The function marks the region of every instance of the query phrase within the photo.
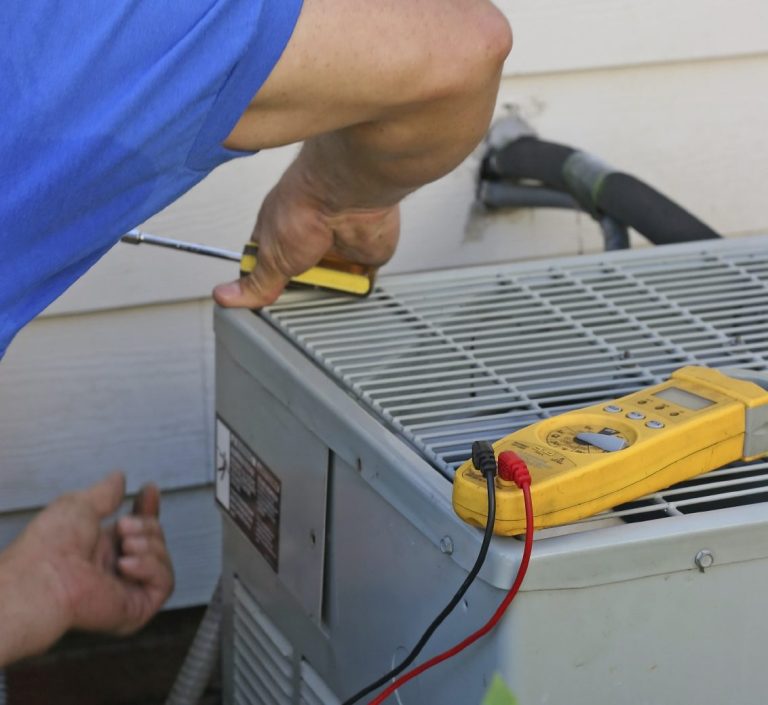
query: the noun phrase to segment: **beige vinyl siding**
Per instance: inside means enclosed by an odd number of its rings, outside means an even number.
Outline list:
[[[9,540],[31,511],[59,492],[84,484],[116,466],[126,469],[132,488],[151,477],[170,493],[167,523],[180,573],[175,605],[205,601],[218,571],[218,522],[212,498],[205,488],[212,475],[213,351],[208,294],[213,284],[235,276],[235,265],[178,253],[121,245],[114,250],[14,342],[0,368],[0,543]],[[765,183],[768,178],[768,4],[761,0],[506,0],[498,3],[511,19],[516,46],[505,68],[497,115],[520,114],[545,138],[583,148],[656,186],[730,237],[768,231]],[[399,271],[594,251],[602,247],[599,232],[589,218],[571,213],[521,211],[480,217],[471,209],[479,151],[453,173],[413,195],[405,202],[402,244],[388,270]],[[248,236],[260,202],[296,150],[285,148],[227,164],[144,227],[149,231],[239,250]]]

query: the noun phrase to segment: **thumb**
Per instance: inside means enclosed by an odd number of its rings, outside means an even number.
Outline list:
[[[123,499],[125,491],[125,478],[122,472],[113,472],[99,482],[84,490],[80,494],[83,500],[90,504],[100,518],[106,518],[115,512],[119,507]]]
[[[255,270],[248,276],[226,284],[219,284],[213,291],[213,298],[216,303],[225,308],[260,308],[275,302],[282,292],[288,282],[288,278],[283,276],[268,278],[262,276]]]
[[[246,277],[225,284],[217,285],[213,291],[213,299],[220,305],[224,307],[245,308],[256,309],[271,304],[279,297],[290,278],[274,270],[269,272],[258,262],[253,271]]]

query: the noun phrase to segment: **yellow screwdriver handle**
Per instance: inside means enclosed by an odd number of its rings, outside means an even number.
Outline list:
[[[329,256],[320,261],[318,265],[292,278],[290,283],[337,292],[342,292],[361,297],[368,296],[373,289],[376,271],[375,267],[356,264],[337,257]],[[256,258],[258,247],[256,243],[249,243],[245,245],[240,264],[240,275],[245,276],[253,270],[256,264]]]

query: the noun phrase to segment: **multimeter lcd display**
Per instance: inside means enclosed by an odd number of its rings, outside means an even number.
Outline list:
[[[654,394],[655,396],[683,407],[692,410],[699,410],[705,408],[714,404],[716,402],[685,390],[675,387],[670,387]]]

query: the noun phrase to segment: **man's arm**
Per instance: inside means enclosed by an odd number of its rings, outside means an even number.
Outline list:
[[[164,603],[173,588],[173,572],[157,516],[159,512],[159,493],[153,485],[145,487],[137,498],[132,515],[122,517],[113,528],[102,527],[102,522],[117,510],[124,496],[124,480],[122,474],[115,473],[86,490],[69,494],[57,500],[39,514],[15,542],[0,555],[0,667],[45,650],[71,628],[124,634],[133,632],[145,624]]]
[[[504,16],[487,0],[390,0],[378,3],[361,3],[356,0],[306,0],[295,32],[276,68],[227,140],[227,147],[252,150],[305,140],[301,153],[264,202],[252,238],[260,244],[259,266],[249,278],[215,289],[216,300],[223,305],[257,307],[272,302],[290,277],[314,265],[331,248],[356,261],[381,265],[394,251],[399,227],[397,203],[413,190],[449,172],[475,147],[486,130],[493,109],[503,62],[511,46],[511,34]]]

